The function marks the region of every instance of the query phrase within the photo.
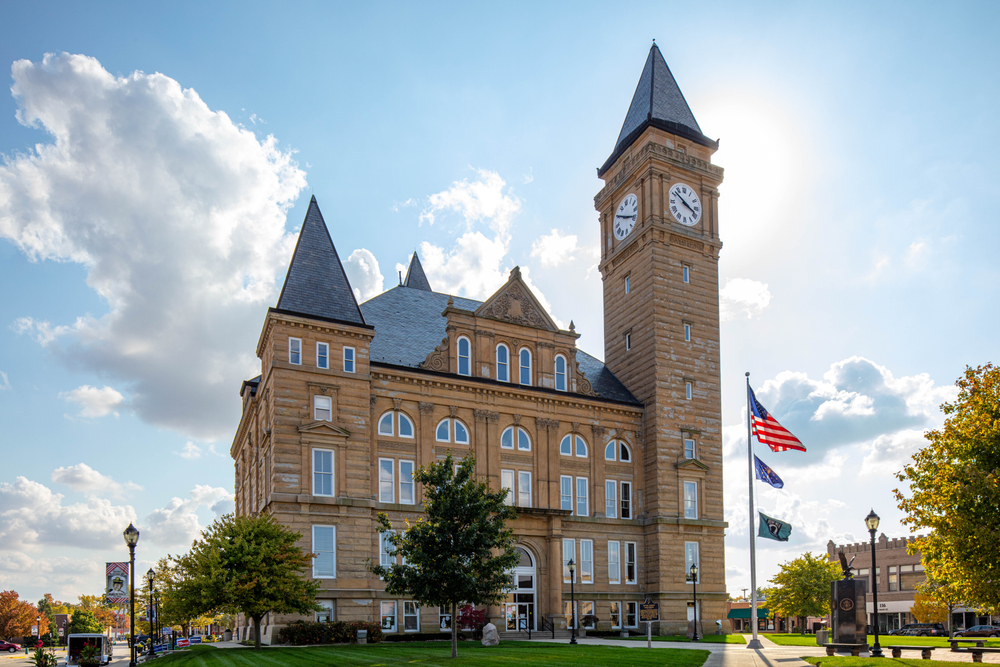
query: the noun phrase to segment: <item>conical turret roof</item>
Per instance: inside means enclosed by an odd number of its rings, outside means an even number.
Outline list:
[[[277,304],[278,310],[319,318],[363,325],[366,324],[329,233],[315,197],[312,196]]]
[[[414,250],[403,285],[407,287],[428,291],[433,291],[426,276],[416,252]]]
[[[717,148],[718,144],[704,135],[663,57],[655,41],[651,47],[612,155],[598,171],[600,177],[628,147],[636,140],[647,127],[654,126],[708,147]]]

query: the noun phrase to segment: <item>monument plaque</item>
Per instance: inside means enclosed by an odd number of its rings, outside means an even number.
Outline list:
[[[645,602],[640,605],[640,622],[650,622],[659,621],[659,606],[657,602],[652,602],[650,598],[646,598]]]
[[[850,566],[841,551],[839,555],[844,573],[844,578],[838,581],[831,582],[831,599],[832,643],[858,644],[867,643],[867,616],[866,607],[867,581],[854,580]]]

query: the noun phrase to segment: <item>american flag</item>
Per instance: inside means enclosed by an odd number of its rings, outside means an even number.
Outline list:
[[[790,450],[806,451],[806,449],[798,439],[781,425],[757,400],[752,390],[748,387],[752,423],[755,435],[760,442],[767,445],[775,452]]]

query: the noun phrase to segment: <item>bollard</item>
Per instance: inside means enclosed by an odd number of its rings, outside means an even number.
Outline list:
[[[357,632],[357,644],[361,645],[367,643],[367,629],[359,629]]]

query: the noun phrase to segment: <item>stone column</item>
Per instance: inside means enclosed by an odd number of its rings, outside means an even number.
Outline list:
[[[538,464],[536,468],[538,479],[537,484],[539,497],[535,507],[546,507],[552,509],[558,509],[559,487],[559,475],[558,446],[553,442],[553,438],[557,433],[559,420],[540,418],[536,420],[540,440],[544,439],[544,449],[541,441],[536,448]],[[541,454],[542,450],[547,453],[543,461]]]
[[[548,539],[547,597],[546,614],[556,629],[564,629],[566,626],[563,614],[562,585],[563,578],[562,567],[562,548],[561,517],[552,517],[551,522],[551,533]]]

